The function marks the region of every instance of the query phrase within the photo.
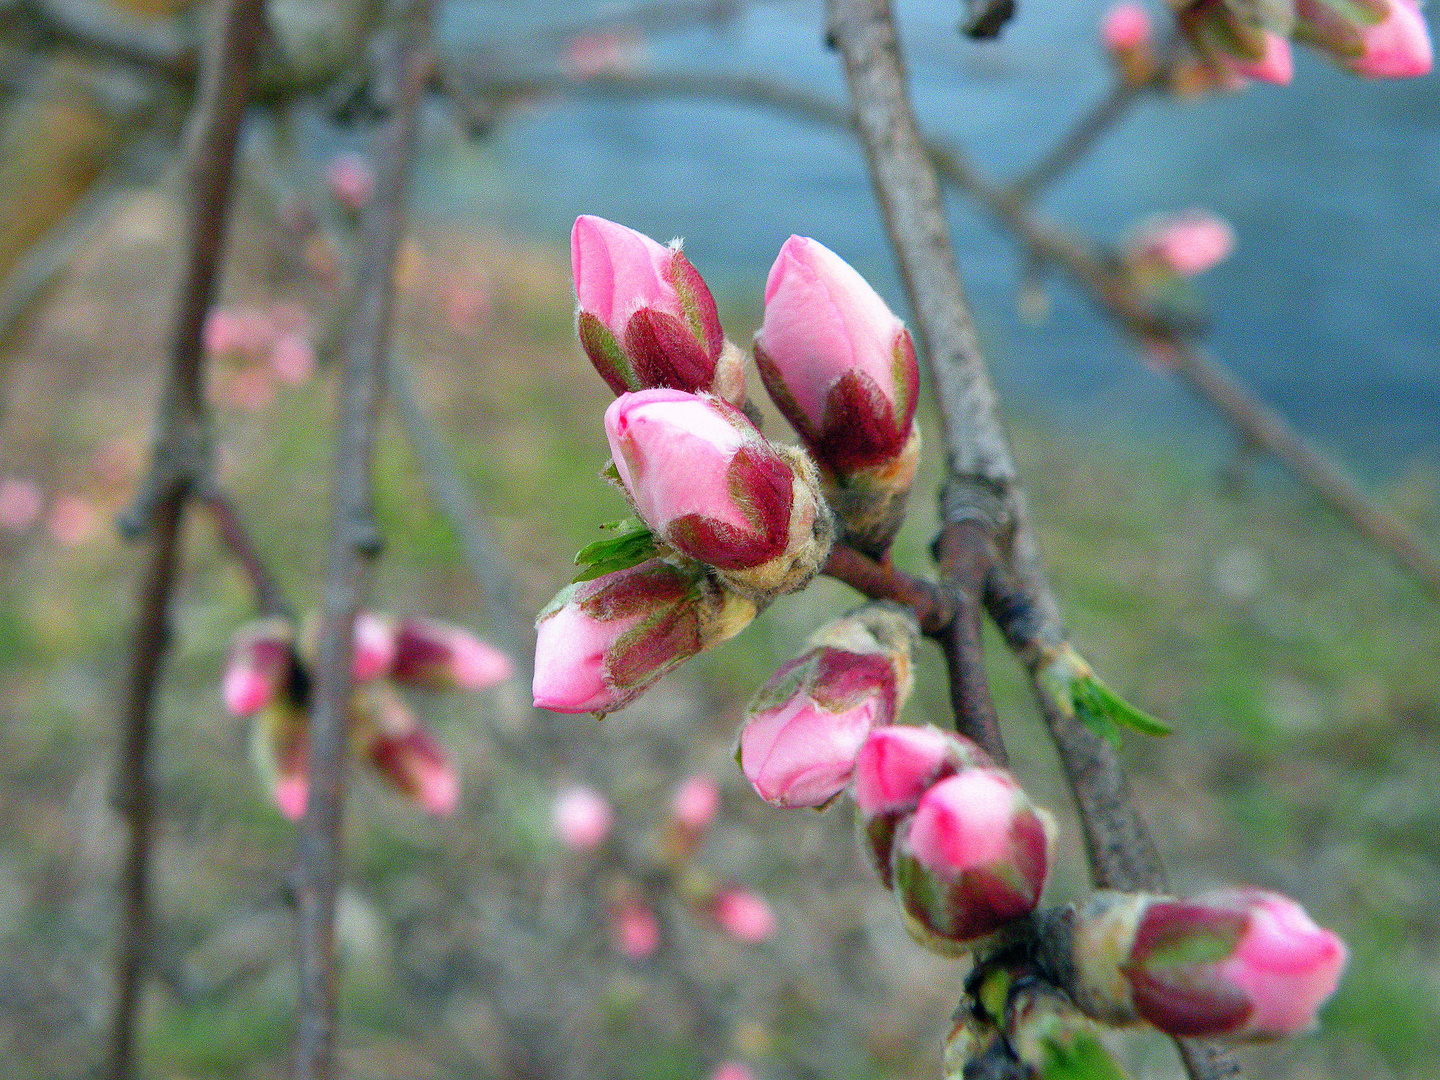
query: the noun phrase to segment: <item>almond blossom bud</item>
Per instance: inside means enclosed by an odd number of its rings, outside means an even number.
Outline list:
[[[1013,777],[1001,768],[968,768],[929,789],[897,831],[893,851],[894,885],[913,935],[923,946],[953,954],[1036,908],[1047,874],[1053,826],[1048,814],[1034,807]]]
[[[1426,74],[1432,67],[1433,51],[1427,25],[1416,0],[1359,0],[1355,3],[1336,4],[1323,0],[1298,0],[1296,37],[1331,52],[1340,63],[1356,74],[1377,78],[1404,78]]]
[[[1227,258],[1235,246],[1235,232],[1223,219],[1199,209],[1193,209],[1181,213],[1155,216],[1144,221],[1127,243],[1127,256],[1137,269],[1153,268],[1166,273],[1184,277],[1194,276],[1207,270]]]
[[[1187,900],[1144,894],[1100,893],[1071,911],[1069,948],[1076,1003],[1089,1014],[1112,1025],[1143,1018],[1161,1030],[1182,1037],[1260,1039],[1292,1035],[1313,1027],[1318,1008],[1333,994],[1346,961],[1346,947],[1335,934],[1316,925],[1298,904],[1284,896],[1259,889],[1216,890]]]
[[[400,682],[436,689],[483,690],[499,684],[512,676],[512,665],[507,655],[481,640],[464,627],[428,618],[412,617],[401,619],[395,631],[395,656],[390,668],[390,676]]]
[[[558,712],[603,714],[622,708],[679,663],[737,634],[757,614],[754,602],[723,589],[700,573],[683,571],[659,559],[564,588],[538,616],[533,688],[535,706]]]
[[[659,948],[661,934],[659,922],[654,913],[646,906],[634,900],[624,900],[611,909],[611,935],[614,946],[627,960],[641,961],[652,955]]]
[[[720,792],[715,780],[708,776],[696,775],[688,778],[677,787],[671,803],[671,813],[676,822],[692,832],[698,832],[707,828],[713,820],[720,806]]]
[[[892,887],[891,854],[894,832],[901,819],[915,809],[925,792],[939,781],[967,768],[992,764],[980,746],[963,737],[929,725],[922,727],[896,725],[874,729],[860,750],[855,760],[854,795],[859,813],[857,820],[864,848],[885,887]]]
[[[1276,23],[1273,28],[1257,24],[1242,16],[1229,3],[1205,1],[1190,6],[1177,14],[1178,24],[1199,57],[1218,77],[1217,81],[1223,83],[1225,72],[1286,86],[1293,77],[1293,65],[1289,43],[1284,35],[1290,33],[1290,26]]]
[[[918,392],[918,366],[909,332],[865,279],[839,256],[813,239],[793,235],[783,246],[767,278],[764,322],[755,339],[755,359],[769,394],[828,473],[827,493],[859,547],[879,556],[884,553],[903,519],[904,503],[914,477],[920,447],[913,420]]]
[[[255,717],[251,730],[250,745],[251,758],[263,784],[281,813],[290,821],[298,821],[304,816],[308,795],[308,716],[288,695],[280,694],[268,701]]]
[[[1154,76],[1156,68],[1153,46],[1153,31],[1150,17],[1143,5],[1125,0],[1110,7],[1102,22],[1101,35],[1103,43],[1113,62],[1129,86],[1141,86]]]
[[[876,603],[827,624],[809,638],[809,650],[780,668],[749,702],[736,756],[743,772],[762,799],[777,807],[825,807],[849,784],[860,748],[874,728],[893,723],[912,687],[911,653],[918,630],[908,612],[894,604]]]
[[[351,719],[353,743],[387,784],[416,802],[429,813],[441,816],[451,815],[458,805],[460,790],[458,774],[437,742],[421,726],[413,711],[387,683],[360,688],[354,699]]]
[[[222,698],[228,711],[237,718],[251,716],[265,706],[285,688],[295,672],[294,629],[288,620],[276,617],[253,621],[240,628],[233,636],[222,680]]]
[[[387,673],[396,657],[397,644],[395,622],[389,618],[371,611],[360,611],[355,619],[352,658],[352,678],[357,683],[370,682]]]
[[[600,845],[609,834],[613,824],[613,812],[609,803],[600,793],[587,786],[574,786],[563,791],[556,799],[553,809],[553,823],[556,834],[565,846],[574,850],[592,850]]]
[[[1289,41],[1273,31],[1265,30],[1262,50],[1258,58],[1237,58],[1226,55],[1223,59],[1225,63],[1242,76],[1282,86],[1288,85],[1293,77],[1293,61]]]
[[[743,396],[743,377],[738,350],[727,350],[714,300],[703,279],[681,252],[678,240],[667,247],[636,231],[592,215],[582,215],[575,223],[571,237],[572,265],[578,302],[577,331],[585,351],[603,378],[617,394],[660,386],[693,392],[711,391],[736,402]]]
[[[776,929],[775,918],[768,902],[759,894],[740,888],[731,888],[718,893],[710,903],[710,912],[723,931],[738,942],[749,944],[760,944],[772,937]]]
[[[670,389],[654,389],[620,395],[605,412],[605,426],[619,479],[641,518],[663,541],[684,555],[715,568],[726,584],[765,603],[777,595],[804,587],[819,569],[830,548],[830,524],[813,465],[802,451],[769,443],[740,410],[715,396]]]

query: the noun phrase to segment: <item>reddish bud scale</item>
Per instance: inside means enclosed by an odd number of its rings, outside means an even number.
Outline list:
[[[503,653],[482,641],[462,627],[432,619],[409,618],[400,620],[395,633],[395,655],[390,668],[391,677],[400,682],[436,690],[455,689],[482,690],[502,682],[511,675],[511,662]]]
[[[386,781],[399,792],[413,800],[429,813],[439,816],[453,815],[459,801],[460,789],[458,775],[437,742],[425,730],[417,729],[398,735],[379,733],[370,741],[367,750],[369,762]]]

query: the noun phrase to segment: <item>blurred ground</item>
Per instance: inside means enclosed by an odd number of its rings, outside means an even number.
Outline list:
[[[520,687],[420,703],[463,769],[466,795],[458,817],[435,823],[365,777],[351,787],[350,874],[343,904],[345,1068],[354,1077],[617,1076],[689,1080],[736,1056],[768,1078],[935,1077],[939,1030],[964,972],[915,948],[853,852],[848,808],[786,814],[763,807],[728,758],[745,698],[821,619],[852,602],[841,587],[823,581],[600,726],[585,717],[532,722]],[[1353,966],[1318,1035],[1243,1053],[1255,1077],[1432,1077],[1440,1072],[1440,620],[1440,610],[1291,486],[1260,473],[1223,485],[1188,462],[1140,448],[1061,440],[1014,425],[1044,546],[1080,647],[1116,689],[1177,726],[1169,739],[1126,741],[1144,810],[1181,889],[1243,880],[1288,891],[1352,944]],[[108,1013],[113,883],[123,836],[105,800],[136,561],[109,526],[139,471],[171,293],[177,208],[163,193],[129,197],[0,359],[0,474],[39,480],[48,508],[34,528],[0,534],[0,1043],[14,1077],[74,1076],[95,1060]],[[162,707],[158,781],[164,813],[155,884],[163,930],[146,1007],[145,1058],[156,1076],[284,1076],[293,998],[291,915],[282,898],[294,831],[269,805],[248,764],[244,728],[221,710],[217,678],[229,633],[249,615],[249,598],[203,520],[189,529],[189,567]],[[606,457],[599,416],[609,396],[573,344],[564,254],[450,231],[417,236],[403,272],[402,332],[422,395],[514,566],[532,611],[568,578],[570,555],[622,507],[595,475]],[[223,475],[298,607],[315,601],[326,505],[328,377],[262,394],[221,393]],[[398,430],[386,427],[376,479],[387,542],[375,603],[487,626],[479,594]],[[690,869],[767,894],[780,932],[761,946],[730,941],[658,872],[666,803],[677,779],[694,771],[723,782],[723,812]],[[321,313],[332,295],[252,205],[245,210],[225,291],[227,303],[300,302]],[[1058,811],[1070,840],[1050,898],[1083,889],[1074,818],[1021,682],[998,647],[993,666],[1019,774]],[[562,852],[549,829],[549,803],[561,785],[583,779],[604,789],[620,810],[619,843],[594,857]],[[606,907],[639,888],[660,908],[663,946],[650,961],[625,962],[609,942]],[[1430,537],[1440,535],[1433,478],[1415,475],[1387,496]],[[933,475],[922,480],[898,558],[920,568],[933,523]],[[1136,1035],[1121,1042],[1137,1078],[1177,1075],[1164,1042]],[[911,722],[945,716],[936,658],[927,650]],[[754,304],[723,312],[732,338],[749,341]]]

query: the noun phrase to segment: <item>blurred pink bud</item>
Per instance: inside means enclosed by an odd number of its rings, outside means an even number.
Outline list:
[[[1140,259],[1156,263],[1171,273],[1181,276],[1193,276],[1205,271],[1228,257],[1235,245],[1235,231],[1222,219],[1199,209],[1153,219],[1143,224],[1131,247]]]
[[[605,412],[605,426],[617,471],[641,518],[652,530],[685,555],[721,569],[740,570],[754,567],[785,555],[791,533],[795,477],[790,465],[739,410],[711,395],[699,396],[674,389],[655,389],[620,395]]]
[[[304,817],[308,799],[308,775],[300,774],[280,776],[273,787],[273,796],[276,806],[285,817],[292,821],[298,822]]]
[[[918,939],[961,945],[993,933],[1012,920],[1032,911],[1038,902],[1048,870],[1052,826],[1047,817],[1036,811],[1011,774],[995,767],[968,768],[930,788],[898,830],[893,853],[894,886]]]
[[[67,547],[78,547],[92,537],[98,524],[98,513],[90,501],[82,496],[71,494],[65,494],[55,498],[46,521],[46,529],[54,540]]]
[[[1309,39],[1332,52],[1341,63],[1357,75],[1378,78],[1400,78],[1420,76],[1430,72],[1433,60],[1433,51],[1428,29],[1417,0],[1373,0],[1372,4],[1361,6],[1364,13],[1376,16],[1374,22],[1354,18],[1355,7],[1330,6],[1323,0],[1300,0],[1296,7],[1299,25]]]
[[[600,793],[587,786],[574,786],[563,791],[557,796],[553,808],[553,824],[555,832],[564,846],[576,850],[591,850],[599,846],[609,834],[613,823],[613,812],[609,803]]]
[[[1318,1008],[1333,994],[1346,961],[1346,947],[1335,934],[1316,925],[1298,904],[1284,896],[1259,890],[1215,891],[1184,901],[1162,899],[1149,903],[1140,919],[1129,959],[1122,969],[1132,988],[1136,1012],[1166,1033],[1191,1037],[1276,1037],[1292,1035],[1313,1027]]]
[[[395,630],[395,654],[390,669],[391,676],[398,681],[439,689],[483,690],[499,684],[512,675],[512,665],[507,655],[481,640],[464,627],[428,618],[411,617],[400,620]]]
[[[891,852],[895,830],[901,819],[915,809],[924,793],[934,784],[964,768],[992,764],[982,749],[971,741],[928,724],[923,727],[893,725],[874,729],[856,756],[854,776],[854,793],[867,852],[884,886],[892,887]]]
[[[724,340],[713,297],[699,274],[682,253],[677,242],[667,247],[632,229],[593,215],[579,216],[572,231],[572,265],[578,301],[577,329],[584,349],[601,375],[617,394],[655,387],[665,387],[695,392],[713,389]]]
[[[267,705],[286,687],[294,668],[294,630],[288,621],[280,618],[268,618],[247,623],[233,634],[222,680],[222,698],[228,711],[238,717],[248,717]]]
[[[1151,44],[1153,32],[1150,16],[1142,5],[1126,0],[1112,6],[1104,17],[1101,28],[1102,41],[1107,50],[1117,53],[1127,53],[1142,48],[1146,48]]]
[[[774,935],[776,928],[775,918],[768,902],[759,894],[740,888],[731,888],[718,893],[710,903],[711,914],[724,932],[737,941],[748,944],[761,944]]]
[[[0,529],[15,533],[24,532],[31,528],[38,519],[43,508],[43,495],[38,485],[32,481],[11,477],[0,479]]]
[[[450,816],[459,804],[460,786],[458,774],[437,742],[424,730],[415,725],[411,730],[398,734],[379,732],[369,741],[368,754],[371,765],[398,791],[415,800],[425,811],[438,816]]]
[[[388,617],[372,611],[360,611],[355,619],[352,661],[352,678],[357,683],[370,682],[388,673],[396,657],[397,647],[397,630],[395,622]]]
[[[738,756],[742,771],[763,800],[777,807],[824,806],[849,784],[859,749],[874,728],[892,723],[898,708],[896,678],[890,661],[884,655],[857,653],[831,646],[811,650],[780,668],[751,701],[740,737]]]
[[[368,203],[373,192],[374,176],[371,166],[364,157],[356,153],[347,152],[336,155],[326,169],[326,180],[332,196],[344,207],[351,212],[358,212]]]
[[[306,713],[286,694],[273,694],[255,716],[251,732],[251,756],[276,806],[284,816],[293,821],[299,821],[305,813],[308,794],[307,764],[308,756],[308,719]]]
[[[214,308],[207,314],[202,330],[202,340],[207,352],[214,356],[257,353],[269,346],[274,337],[275,327],[268,314],[251,307]]]
[[[274,373],[281,381],[291,384],[305,383],[313,374],[317,363],[314,349],[310,342],[303,334],[291,332],[283,334],[276,340],[270,356],[270,366]]]
[[[641,961],[654,954],[660,943],[660,926],[655,914],[647,907],[635,901],[625,901],[615,906],[611,912],[611,936],[615,949],[628,960]]]
[[[1259,59],[1251,60],[1222,53],[1223,63],[1242,76],[1282,86],[1290,84],[1293,76],[1293,61],[1289,41],[1273,31],[1264,29],[1264,43],[1263,54]]]
[[[657,558],[562,590],[541,613],[537,623],[533,692],[535,706],[565,713],[608,712],[622,708],[679,663],[736,634],[754,617],[756,605]]]
[[[742,1062],[734,1061],[726,1061],[719,1065],[711,1075],[710,1080],[757,1080],[754,1072]]]
[[[615,32],[611,31],[579,35],[568,42],[561,66],[566,73],[578,78],[585,78],[603,74],[632,72],[640,66],[644,56],[644,41],[633,32]]]
[[[672,800],[671,812],[674,819],[689,830],[696,832],[706,829],[717,814],[720,803],[720,793],[718,785],[710,776],[695,775],[688,778],[677,787]]]
[[[898,456],[909,441],[917,397],[918,367],[909,333],[875,290],[843,259],[815,240],[792,235],[783,245],[766,281],[764,322],[755,339],[755,359],[771,397],[817,457],[842,475]]]

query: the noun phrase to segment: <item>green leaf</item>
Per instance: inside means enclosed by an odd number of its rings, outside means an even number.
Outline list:
[[[1040,1080],[1128,1080],[1127,1074],[1114,1060],[1096,1036],[1086,1033],[1077,1033],[1070,1039],[1047,1038],[1043,1040],[1044,1063],[1040,1072]]]
[[[616,535],[595,541],[581,549],[575,557],[575,564],[581,568],[573,580],[577,583],[592,580],[606,574],[630,568],[654,557],[657,553],[655,537],[645,525],[634,517],[605,524],[601,528],[616,530]]]
[[[1167,735],[1172,730],[1169,726],[1125,701],[1093,674],[1072,679],[1071,691],[1077,717],[1104,737],[1118,743],[1119,727],[1124,726],[1149,735]]]

